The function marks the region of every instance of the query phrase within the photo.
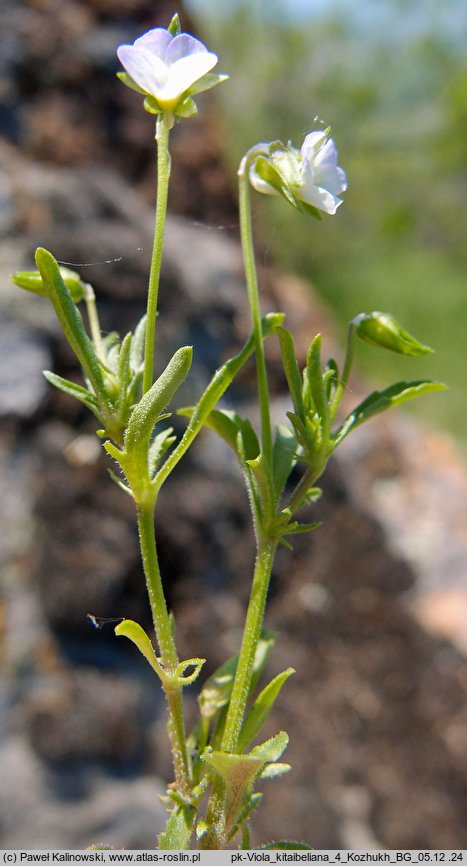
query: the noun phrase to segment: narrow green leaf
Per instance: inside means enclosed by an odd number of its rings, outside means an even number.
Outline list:
[[[329,412],[325,386],[321,366],[321,335],[317,335],[312,341],[307,354],[306,364],[308,377],[309,386],[315,409],[321,420],[322,425],[323,437],[325,438],[327,433],[329,422]]]
[[[192,359],[192,347],[183,347],[176,352],[162,373],[150,389],[142,398],[132,411],[125,435],[125,448],[128,453],[137,449],[141,446],[145,449],[150,439],[153,429],[164,409],[170,401],[188,374]]]
[[[70,291],[63,281],[58,264],[50,252],[39,247],[36,251],[36,262],[49,297],[53,305],[63,331],[71,347],[80,362],[86,376],[90,382],[102,408],[111,413],[111,409],[103,379],[99,362],[95,354],[94,347],[85,330],[82,318],[72,298]]]
[[[270,629],[262,628],[259,640],[256,648],[251,681],[250,696],[253,694],[266,666],[269,655],[276,641],[277,637],[276,633]]]
[[[213,410],[205,421],[205,425],[212,429],[226,441],[240,460],[254,459],[258,456],[260,447],[256,433],[249,419],[245,419],[237,413],[227,410]],[[239,433],[241,441],[241,446],[239,449]]]
[[[127,399],[127,391],[129,387],[131,379],[131,373],[130,356],[132,340],[132,333],[128,332],[122,342],[118,360],[118,382],[119,388],[118,407],[124,407]]]
[[[274,513],[274,492],[272,488],[270,474],[264,462],[264,456],[261,452],[255,459],[246,460],[246,465],[250,471],[250,476],[256,483],[256,488],[259,499],[260,516],[262,521],[268,524],[272,518]]]
[[[130,364],[134,373],[138,373],[143,363],[143,357],[145,340],[147,316],[145,314],[139,322],[134,332],[130,354]]]
[[[176,440],[176,436],[173,435],[173,427],[168,427],[155,436],[149,448],[148,455],[149,476],[153,478],[161,459],[169,448],[173,445]]]
[[[99,405],[94,395],[85,388],[50,371],[43,371],[44,376],[48,382],[61,391],[78,400],[99,417]]]
[[[292,431],[284,425],[278,425],[273,447],[273,479],[276,498],[279,500],[291,472],[296,463],[297,440]]]
[[[164,679],[164,671],[157,658],[152,644],[148,636],[139,624],[132,620],[125,619],[115,627],[115,634],[118,636],[125,636],[135,644],[141,653],[149,663],[160,679]]]
[[[302,395],[302,381],[296,356],[294,340],[292,333],[284,328],[277,328],[277,334],[280,345],[283,366],[287,381],[289,390],[293,403],[295,413],[303,420],[305,412]]]
[[[219,710],[229,703],[233,685],[234,678],[238,662],[238,654],[230,658],[213,673],[205,682],[201,690],[198,700],[201,716],[209,720],[213,719]]]
[[[397,406],[420,395],[447,390],[447,385],[427,380],[419,380],[408,382],[398,382],[382,391],[374,391],[352,411],[335,434],[332,448],[336,448],[351,431],[374,416],[386,410]]]
[[[250,817],[253,812],[260,804],[263,798],[263,794],[259,792],[249,795],[243,808],[236,818],[236,822],[228,836],[227,842],[229,842],[234,838],[240,827],[245,825],[245,823]]]
[[[213,410],[204,421],[204,425],[211,429],[227,443],[238,457],[240,456],[238,450],[238,442],[239,426],[236,420],[235,413],[225,410]],[[178,410],[178,414],[184,415],[190,417],[193,413],[193,407]]]
[[[158,840],[158,850],[185,850],[189,849],[190,838],[192,834],[194,819],[197,811],[189,804],[173,809],[168,819],[164,832],[159,835]]]
[[[240,752],[243,753],[258,734],[266,721],[283,686],[290,677],[295,672],[293,668],[289,668],[275,677],[261,692],[255,701],[244,722],[241,730],[238,747]]]
[[[339,381],[339,373],[338,366],[335,360],[331,358],[327,363],[324,378],[326,394],[328,402],[332,401],[337,386]]]

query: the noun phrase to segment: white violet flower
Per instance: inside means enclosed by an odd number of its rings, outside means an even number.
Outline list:
[[[338,195],[347,189],[346,173],[337,165],[337,150],[328,130],[313,130],[306,137],[300,151],[290,144],[286,148],[280,141],[258,147],[259,155],[250,168],[250,180],[253,186],[258,192],[274,195],[281,194],[295,207],[319,217],[321,212],[335,214],[342,200]]]
[[[118,57],[129,75],[122,74],[118,75],[127,85],[145,94],[148,110],[187,115],[195,113],[196,107],[190,97],[191,93],[196,93],[208,89],[229,76],[207,75],[219,60],[216,55],[208,51],[204,44],[191,35],[179,32],[178,17],[175,28],[171,25],[170,29],[156,28],[150,30],[135,40],[132,45],[121,45],[117,50]]]

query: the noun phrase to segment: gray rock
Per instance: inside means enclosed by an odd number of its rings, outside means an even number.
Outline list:
[[[0,779],[0,810],[2,829],[2,847],[9,849],[83,849],[95,843],[109,844],[116,848],[137,849],[155,848],[158,833],[163,829],[166,813],[157,798],[165,792],[155,781],[143,776],[137,779],[110,779],[94,769],[84,773],[76,771],[74,780],[49,772],[20,736],[13,736],[0,749],[2,768]]]

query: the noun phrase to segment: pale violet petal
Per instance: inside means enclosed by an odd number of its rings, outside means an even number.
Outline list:
[[[325,130],[314,130],[305,137],[301,150],[301,154],[303,159],[308,161],[312,160],[313,162],[324,143],[325,143],[327,135]]]
[[[149,50],[161,59],[164,60],[168,46],[174,41],[174,38],[170,32],[163,28],[153,28],[134,41],[134,47],[143,47]]]
[[[306,195],[303,194],[303,186],[298,192],[298,198],[305,202],[312,205],[325,213],[331,214],[335,214],[337,209],[342,202],[342,199],[338,198],[326,189],[319,186],[314,186],[312,189],[307,191]]]
[[[167,49],[166,61],[169,65],[175,63],[183,58],[191,56],[200,53],[207,53],[207,49],[201,41],[188,34],[182,33],[174,37]]]
[[[303,201],[314,206],[323,211],[330,214],[334,214],[339,206],[340,202],[333,193],[322,185],[317,175],[310,163],[303,164],[302,178],[303,184],[295,189],[295,194]]]
[[[323,145],[320,149],[316,156],[314,161],[315,165],[328,164],[333,166],[337,166],[337,160],[338,156],[336,147],[333,139],[328,139]]]
[[[164,85],[167,78],[167,68],[164,62],[149,51],[144,48],[127,45],[123,45],[118,48],[117,53],[122,64],[130,76],[144,91],[157,97],[157,93]]]
[[[322,164],[318,166],[315,163],[315,183],[320,186],[328,190],[335,195],[345,191],[347,188],[347,183],[345,171],[336,165]]]
[[[217,61],[216,55],[207,52],[199,53],[181,59],[169,67],[167,80],[161,94],[161,99],[170,100],[182,95],[190,86],[213,68]]]
[[[336,213],[337,209],[343,201],[322,187],[314,185],[306,186],[305,185],[296,190],[296,196],[303,201],[318,208],[319,210],[332,215]]]

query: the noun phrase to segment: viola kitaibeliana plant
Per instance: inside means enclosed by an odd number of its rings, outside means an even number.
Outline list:
[[[168,825],[158,838],[158,849],[219,849],[250,846],[249,822],[262,797],[261,786],[291,769],[281,759],[289,738],[284,730],[261,743],[261,730],[293,669],[288,667],[260,690],[256,689],[274,638],[262,629],[270,577],[278,545],[291,546],[294,535],[314,531],[319,524],[300,521],[300,507],[319,498],[317,483],[334,451],[353,430],[379,413],[419,395],[444,389],[443,384],[422,380],[399,382],[381,391],[374,391],[342,419],[340,409],[350,373],[357,339],[412,357],[432,351],[406,332],[391,315],[383,312],[360,313],[350,323],[342,369],[333,358],[322,364],[320,335],[311,339],[303,369],[296,355],[293,334],[284,327],[284,313],[261,314],[252,232],[251,191],[281,196],[300,212],[319,219],[336,213],[348,184],[344,170],[338,164],[337,151],[329,129],[310,130],[300,150],[279,141],[256,144],[241,160],[239,171],[239,201],[241,236],[252,330],[241,351],[217,370],[195,406],[178,410],[189,421],[180,439],[165,422],[178,390],[190,371],[193,348],[180,347],[154,382],[154,360],[158,296],[170,172],[169,137],[174,124],[198,111],[193,97],[228,78],[211,72],[218,59],[197,38],[181,32],[177,15],[166,29],[154,28],[117,52],[125,71],[119,74],[121,81],[144,97],[144,108],[156,116],[157,168],[157,202],[146,316],[126,336],[102,335],[93,288],[76,273],[60,267],[52,254],[41,247],[36,254],[37,271],[14,274],[15,284],[49,298],[67,339],[83,370],[82,386],[47,371],[45,375],[54,386],[83,403],[100,421],[97,433],[113,463],[111,478],[134,501],[145,578],[154,625],[155,645],[139,624],[126,618],[119,622],[114,632],[131,640],[151,666],[166,696],[174,778],[167,790]],[[183,689],[200,679],[205,658],[179,659],[172,616],[168,609],[158,562],[154,517],[160,488],[205,426],[214,430],[233,450],[245,479],[257,548],[240,650],[202,684],[198,694],[199,722],[188,735],[185,728]],[[219,407],[219,402],[241,369],[254,356],[256,364],[261,429],[256,430],[250,419]],[[283,424],[272,425],[264,341],[278,340],[291,403]],[[307,848],[304,843],[274,840],[263,848]],[[86,326],[79,308],[84,302],[87,315]],[[291,471],[298,482],[291,486]]]

